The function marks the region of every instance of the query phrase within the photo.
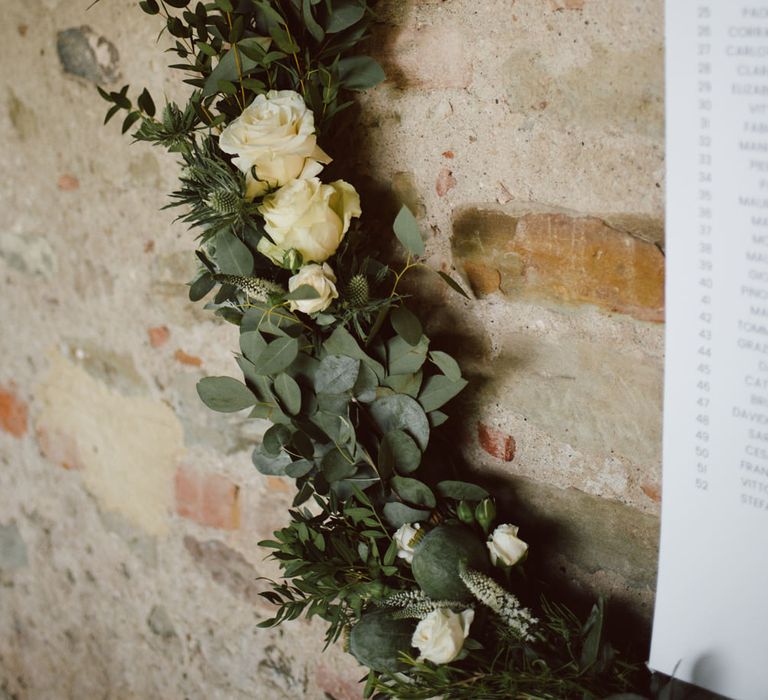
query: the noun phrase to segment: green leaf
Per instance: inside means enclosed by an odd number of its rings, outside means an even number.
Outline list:
[[[261,353],[258,359],[257,371],[263,375],[274,375],[281,372],[291,364],[297,357],[299,348],[298,339],[287,337],[278,337],[274,341],[270,342],[267,346]]]
[[[415,506],[423,506],[431,509],[436,506],[436,499],[431,489],[424,483],[416,479],[399,476],[396,476],[391,479],[390,483],[394,491],[404,500]]]
[[[358,377],[353,388],[353,394],[358,401],[365,403],[369,403],[376,399],[376,390],[378,386],[378,379],[374,371],[366,363],[361,363]]]
[[[276,456],[271,455],[264,451],[263,445],[259,445],[254,451],[252,455],[252,462],[259,472],[265,475],[282,476],[286,475],[286,469],[292,462],[290,456],[283,452]]]
[[[347,453],[336,448],[334,448],[327,453],[323,458],[321,464],[321,468],[326,479],[330,483],[351,477],[358,469]]]
[[[342,85],[347,89],[353,91],[361,91],[369,89],[381,83],[387,77],[379,64],[373,58],[366,56],[353,56],[342,59],[338,62],[339,80]]]
[[[422,452],[426,449],[429,439],[429,425],[427,417],[422,408],[412,397],[396,394],[377,399],[370,406],[371,416],[384,434],[391,431],[400,429],[410,434],[415,440]]]
[[[306,459],[300,459],[302,460],[295,461],[286,467],[285,472],[287,476],[297,479],[307,475],[314,467],[314,463]]]
[[[273,456],[277,456],[281,453],[283,448],[290,440],[292,436],[291,430],[286,425],[277,424],[270,427],[265,433],[262,441],[263,451],[267,454]]]
[[[445,273],[437,270],[437,273],[452,289],[466,298],[470,299],[469,295],[466,292],[458,283]]]
[[[428,416],[431,427],[434,428],[438,427],[444,423],[448,420],[449,416],[443,412],[438,410],[429,412]]]
[[[274,379],[274,389],[286,412],[291,415],[296,415],[301,410],[301,391],[299,386],[293,378],[285,373],[281,373]]]
[[[337,0],[334,4],[333,11],[329,15],[326,25],[326,33],[337,33],[347,29],[362,19],[365,13],[365,3],[358,0]]]
[[[456,381],[450,379],[446,376],[440,375],[436,375],[427,380],[421,393],[418,398],[419,402],[427,413],[439,408],[457,395],[469,383],[463,379]]]
[[[474,484],[462,481],[446,480],[438,483],[436,487],[437,493],[443,497],[457,500],[480,501],[491,496],[484,488]]]
[[[231,0],[214,0],[214,5],[224,12],[228,12],[230,13],[234,11],[234,8],[232,4]]]
[[[236,412],[252,406],[257,402],[257,398],[250,389],[235,378],[221,376],[219,377],[207,377],[199,381],[197,385],[197,392],[204,404],[216,412]]]
[[[313,286],[304,284],[300,286],[295,290],[283,296],[287,300],[308,300],[320,298],[319,292]]]
[[[421,235],[419,226],[414,216],[408,207],[403,206],[397,216],[394,222],[393,227],[394,232],[398,239],[408,252],[415,256],[420,256],[424,254],[424,244]]]
[[[398,528],[405,524],[426,521],[430,516],[430,511],[413,508],[398,502],[386,503],[383,509],[384,515],[386,519],[393,527]]]
[[[329,338],[325,342],[323,346],[329,354],[344,355],[360,360],[373,370],[379,380],[383,379],[385,375],[384,367],[378,362],[366,354],[360,347],[355,339],[347,330],[340,326],[336,328]]]
[[[389,467],[388,472],[394,471],[403,474],[414,472],[419,467],[422,457],[422,453],[415,441],[407,434],[401,430],[395,430],[387,433],[382,440],[379,449],[379,459],[380,465]]]
[[[141,118],[141,114],[137,111],[133,111],[128,114],[125,119],[122,126],[122,133],[124,134],[130,129],[133,124]]]
[[[421,388],[423,379],[423,372],[420,371],[412,374],[398,374],[389,376],[384,380],[384,385],[392,389],[395,393],[408,395],[416,399]]]
[[[327,355],[320,363],[315,380],[315,388],[318,393],[326,393],[339,394],[351,390],[354,386],[359,374],[360,360],[343,355]]]
[[[190,301],[195,302],[200,300],[206,296],[214,287],[216,283],[211,274],[206,272],[200,276],[190,284],[189,297]]]
[[[239,59],[242,75],[246,74],[258,65],[258,62],[244,53],[246,49],[251,56],[260,49],[265,53],[269,48],[272,40],[268,37],[251,37],[240,40],[236,45],[238,50],[237,60],[234,47],[224,55],[206,80],[201,97],[208,97],[219,92],[219,83],[223,81],[232,83],[238,80],[237,62]]]
[[[158,4],[156,0],[142,0],[139,4],[141,9],[147,14],[154,15],[159,13],[159,8]]]
[[[224,230],[215,236],[209,249],[210,254],[221,272],[227,274],[246,276],[250,276],[253,270],[254,262],[253,255],[245,244],[228,230]]]
[[[602,644],[603,635],[604,613],[604,600],[600,597],[597,602],[593,607],[589,617],[582,630],[583,643],[580,661],[580,670],[584,671],[588,669],[597,662]]]
[[[388,368],[390,374],[394,375],[399,374],[412,374],[419,371],[426,360],[429,343],[429,339],[423,335],[417,345],[411,345],[399,336],[394,336],[387,343]]]
[[[451,381],[457,381],[461,379],[461,370],[458,364],[451,356],[444,352],[438,351],[434,351],[429,354],[430,359]]]
[[[402,306],[393,310],[390,315],[390,320],[395,331],[411,346],[416,346],[421,340],[423,331],[422,326],[418,318],[410,311],[406,307]]]
[[[310,0],[303,0],[302,5],[302,18],[307,29],[314,39],[320,43],[324,39],[325,33],[322,27],[317,22],[312,15],[311,4]]]
[[[145,112],[149,117],[154,117],[156,110],[154,102],[150,94],[145,87],[138,99],[138,104],[139,108]]]
[[[302,331],[302,324],[296,316],[282,307],[273,307],[264,303],[253,303],[244,315],[241,324],[241,332],[258,330],[271,335],[298,337]]]
[[[260,332],[256,331],[247,331],[241,333],[239,338],[240,350],[245,357],[253,363],[256,363],[261,352],[266,348],[267,344]]]

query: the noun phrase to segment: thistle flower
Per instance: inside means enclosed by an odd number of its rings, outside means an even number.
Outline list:
[[[363,274],[358,273],[350,279],[346,286],[344,294],[346,300],[352,307],[359,308],[364,306],[368,303],[370,291],[367,279]]]
[[[211,192],[206,201],[207,206],[218,214],[227,215],[232,215],[238,213],[242,206],[242,200],[237,193],[227,189],[220,188]]]
[[[527,608],[522,607],[517,597],[505,590],[490,577],[477,571],[462,565],[459,569],[459,575],[463,583],[477,600],[495,612],[516,636],[525,641],[533,641],[534,637],[530,630],[538,621]]]

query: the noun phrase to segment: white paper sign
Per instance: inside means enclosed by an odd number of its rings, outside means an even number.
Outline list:
[[[667,315],[662,528],[659,574],[650,664],[653,668],[738,700],[768,700],[768,0],[666,0],[667,159]]]

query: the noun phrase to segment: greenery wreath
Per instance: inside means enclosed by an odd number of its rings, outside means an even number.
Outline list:
[[[439,436],[448,415],[441,409],[467,385],[454,358],[433,346],[399,285],[404,275],[421,263],[424,246],[416,218],[404,207],[391,228],[405,252],[398,262],[384,261],[374,247],[390,234],[364,218],[357,190],[343,179],[325,183],[319,176],[345,142],[336,120],[351,104],[350,93],[371,88],[385,78],[380,65],[357,50],[366,37],[374,13],[366,0],[218,0],[206,3],[187,0],[141,0],[142,12],[160,16],[180,62],[173,65],[193,89],[185,105],[167,103],[159,115],[146,88],[132,102],[128,88],[99,94],[111,104],[105,121],[124,110],[123,133],[137,125],[133,138],[166,148],[181,158],[180,185],[168,206],[184,208],[180,218],[197,230],[199,272],[190,284],[189,299],[199,301],[215,293],[205,307],[240,329],[237,363],[244,378],[207,377],[197,385],[201,400],[216,412],[244,411],[273,423],[252,455],[259,472],[295,479],[297,489],[289,524],[262,543],[279,563],[284,578],[261,595],[276,606],[275,616],[260,625],[270,626],[305,615],[327,621],[327,645],[340,639],[367,671],[364,696],[408,698],[638,698],[624,694],[647,683],[640,664],[623,661],[605,638],[603,601],[597,602],[584,624],[563,605],[546,600],[522,572],[528,548],[515,527],[497,514],[493,497],[481,485],[461,479]],[[465,294],[458,282],[436,271],[455,292]]]

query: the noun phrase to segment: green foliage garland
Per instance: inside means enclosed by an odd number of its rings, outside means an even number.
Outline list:
[[[406,207],[399,212],[391,231],[405,250],[405,263],[396,267],[377,259],[369,249],[356,191],[343,181],[326,184],[316,177],[328,159],[316,142],[334,147],[334,119],[352,104],[350,94],[373,87],[385,77],[378,63],[359,53],[374,14],[367,0],[142,0],[140,10],[163,21],[181,72],[192,89],[186,105],[166,104],[159,116],[146,88],[132,102],[128,88],[99,94],[111,104],[105,121],[124,111],[122,131],[179,155],[182,175],[169,207],[182,207],[181,219],[198,231],[199,272],[190,283],[190,300],[210,299],[205,307],[240,328],[238,363],[243,378],[207,377],[198,384],[199,397],[211,410],[249,413],[272,423],[251,459],[261,473],[295,479],[296,491],[289,524],[263,543],[282,568],[283,578],[262,595],[277,608],[274,617],[260,624],[268,627],[303,615],[327,621],[326,643],[348,638],[350,651],[369,666],[365,696],[409,698],[600,698],[629,689],[635,668],[619,660],[604,637],[602,601],[583,625],[563,606],[533,599],[524,606],[512,590],[527,549],[516,528],[501,523],[489,492],[448,472],[431,434],[449,418],[442,410],[467,384],[455,359],[433,346],[398,288],[403,276],[419,263],[424,247],[418,223]],[[274,142],[263,143],[263,120],[273,120]],[[459,294],[462,286],[443,273],[437,273]]]

